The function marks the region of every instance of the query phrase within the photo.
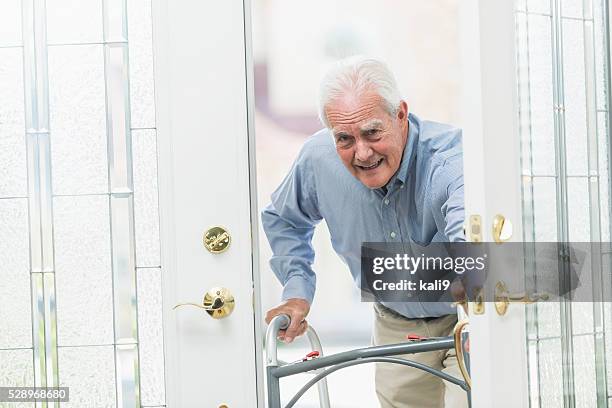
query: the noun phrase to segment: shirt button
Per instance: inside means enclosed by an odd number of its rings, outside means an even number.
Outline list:
[[[390,234],[391,238],[395,238],[396,237],[396,233],[392,231]]]
[[[387,206],[389,203],[389,199],[385,199],[384,202]]]

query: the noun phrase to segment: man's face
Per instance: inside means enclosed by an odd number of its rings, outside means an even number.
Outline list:
[[[361,95],[347,94],[330,102],[324,109],[335,140],[337,151],[343,163],[352,174],[367,187],[373,189],[385,186],[398,169],[400,165],[407,137],[407,105],[403,100],[396,116],[390,116],[384,108],[384,101],[376,92],[368,91]]]

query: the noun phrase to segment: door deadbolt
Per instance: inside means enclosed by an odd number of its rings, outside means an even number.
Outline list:
[[[219,226],[215,226],[208,229],[205,233],[203,237],[203,244],[206,249],[210,252],[214,254],[222,253],[227,250],[231,242],[231,237],[225,228]]]

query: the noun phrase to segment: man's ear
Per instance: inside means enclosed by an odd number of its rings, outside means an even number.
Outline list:
[[[400,101],[400,106],[397,114],[397,118],[402,121],[406,119],[408,114],[408,107],[407,103],[403,100]]]

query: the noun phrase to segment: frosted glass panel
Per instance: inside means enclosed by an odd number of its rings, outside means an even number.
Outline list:
[[[63,46],[49,47],[49,69],[50,107],[52,138],[53,189],[55,194],[80,194],[108,192],[104,70],[103,46]]]
[[[580,178],[567,178],[568,204],[568,216],[569,240],[575,242],[586,242],[590,241],[589,199],[588,182],[587,178],[580,177]]]
[[[21,45],[21,0],[2,0],[2,11],[0,14],[0,47],[6,47],[16,45]],[[2,60],[2,57],[0,57],[0,64]],[[4,84],[4,82],[0,82],[0,83]]]
[[[34,386],[33,363],[33,354],[32,350],[0,350],[0,360],[2,369],[0,371],[0,386]],[[33,404],[29,405],[22,405],[25,406],[33,406]]]
[[[159,225],[157,171],[156,130],[134,130],[132,134],[134,171],[134,195],[136,242],[136,263],[138,267],[151,266],[160,266],[160,250]]]
[[[533,184],[535,231],[535,235],[536,241],[543,242],[552,242],[557,240],[556,199],[556,187],[554,178],[547,178],[537,177],[533,179]]]
[[[610,214],[612,210],[610,206],[609,195],[609,181],[610,174],[608,164],[608,154],[607,125],[606,113],[598,113],[598,146],[599,182],[600,211],[601,231],[601,240],[605,242],[610,242]]]
[[[595,359],[594,340],[592,336],[580,336],[573,338],[574,368],[574,383],[577,408],[591,408],[597,406],[596,377],[595,376]]]
[[[538,335],[540,338],[553,337],[559,337],[561,333],[559,314],[560,316],[560,306],[558,302],[537,302],[537,323]]]
[[[46,0],[47,18],[47,36],[49,44],[86,43],[102,42],[103,38],[102,0]]]
[[[0,182],[0,197],[25,197],[27,193],[25,139],[24,102],[22,50],[15,48],[0,49]],[[2,28],[2,17],[0,17],[0,36]],[[5,5],[2,5],[2,16]]]
[[[563,20],[563,58],[565,119],[565,129],[567,160],[567,170],[569,175],[588,175],[586,107],[584,52],[584,43],[583,22],[574,20]]]
[[[554,145],[552,72],[551,63],[552,59],[551,48],[551,29],[550,16],[529,15],[528,21],[530,76],[531,127],[533,167],[534,174],[541,175],[555,175],[555,150]]]
[[[583,18],[583,10],[582,6],[583,0],[561,0],[562,12],[562,17],[566,17]]]
[[[58,331],[58,342],[59,346],[70,345],[113,344],[113,334],[112,274],[110,253],[109,196],[86,196],[82,197],[54,197],[54,214]]]
[[[612,359],[610,356],[612,352],[612,301],[603,303],[604,308],[605,328],[605,340],[606,362],[606,370],[608,391],[608,395],[612,395]],[[609,259],[608,265],[612,265],[612,255]]]
[[[152,17],[151,12],[151,0],[129,0],[128,5],[128,22],[130,85],[131,109],[131,128],[155,128],[154,76],[153,71]]]
[[[571,302],[572,320],[572,334],[579,334],[594,333],[593,307],[593,303],[587,302]],[[581,287],[574,292],[576,297],[580,299],[593,299],[593,291],[591,276],[585,276],[581,278]]]
[[[0,348],[32,347],[31,332],[31,308],[29,262],[28,219],[27,199],[2,199],[0,203],[0,263],[1,267],[0,300]]]
[[[114,346],[103,346],[101,347],[73,347],[59,348],[58,353],[59,378],[60,386],[70,387],[70,402],[61,404],[62,408],[80,408],[85,407],[108,408],[114,408],[116,404],[114,350]]]
[[[594,9],[595,45],[595,56],[596,78],[597,109],[606,109],[607,103],[606,99],[605,58],[605,33],[604,24],[602,16],[602,4],[604,0],[593,0]]]
[[[165,404],[164,370],[162,312],[161,268],[137,269],[138,305],[138,317],[140,352],[140,370],[141,398],[142,404],[152,406]]]
[[[529,12],[540,13],[545,13],[550,14],[550,6],[551,0],[528,0],[527,6]]]
[[[22,19],[21,8],[21,0],[2,0],[2,11],[0,14],[0,47],[20,45],[22,44],[22,30],[21,23]],[[2,57],[0,57],[0,65],[2,61]],[[0,84],[5,85],[1,81]]]
[[[540,391],[540,398],[541,406],[546,408],[563,407],[563,392],[561,351],[560,340],[555,339],[551,340],[543,340],[539,342],[539,369]]]

